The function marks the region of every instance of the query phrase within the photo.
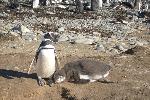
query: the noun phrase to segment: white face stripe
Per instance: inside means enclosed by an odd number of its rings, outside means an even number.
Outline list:
[[[46,40],[53,41],[50,39],[45,39],[45,38],[41,41],[48,41]]]
[[[38,50],[38,51],[42,49],[43,48],[50,48],[55,50],[55,47],[52,45],[48,45],[44,46],[41,46]]]

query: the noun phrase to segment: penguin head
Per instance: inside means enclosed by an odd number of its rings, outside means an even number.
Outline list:
[[[59,70],[54,73],[54,77],[53,78],[55,83],[60,83],[65,81],[66,80],[65,73],[61,70]]]
[[[58,42],[59,35],[57,34],[59,33],[49,32],[47,33],[45,33],[43,37],[44,39],[42,40],[51,40],[53,42]]]

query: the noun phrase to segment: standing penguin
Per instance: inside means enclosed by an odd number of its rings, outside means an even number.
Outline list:
[[[54,73],[58,68],[58,62],[55,52],[55,48],[52,44],[53,40],[54,42],[55,40],[53,33],[46,33],[44,36],[44,38],[41,43],[36,53],[35,58],[36,65],[36,69],[38,80],[39,85],[42,86],[46,84],[46,83],[44,79],[45,78],[49,79],[48,81],[50,86],[53,82],[52,77]]]
[[[54,77],[54,81],[55,83],[59,83],[65,81],[69,81],[77,83],[82,83],[89,82],[102,81],[107,83],[111,82],[105,78],[109,75],[109,73],[111,68],[112,67],[104,63],[98,61],[90,60],[82,59],[84,60],[80,60],[68,63],[60,70],[55,72]]]

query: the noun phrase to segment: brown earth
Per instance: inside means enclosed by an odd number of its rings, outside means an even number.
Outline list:
[[[94,59],[102,61],[112,65],[112,69],[110,74],[108,78],[115,82],[109,84],[97,82],[93,83],[83,84],[77,84],[66,82],[59,84],[54,84],[51,88],[47,85],[42,87],[38,86],[35,71],[36,67],[32,69],[31,73],[27,74],[28,69],[31,62],[34,56],[36,50],[40,42],[26,42],[21,40],[13,41],[1,41],[0,56],[0,100],[150,100],[150,77],[149,79],[150,72],[150,50],[149,46],[143,47],[136,47],[128,52],[118,55],[112,56],[114,55],[110,55],[103,53],[101,53],[95,50],[93,45],[73,44],[65,43],[59,43],[55,44],[56,50],[60,61],[60,65],[62,68],[64,64],[70,61],[76,60],[81,58]],[[148,36],[144,36],[149,39],[150,39]]]

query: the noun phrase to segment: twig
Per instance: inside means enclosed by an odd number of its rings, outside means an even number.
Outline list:
[[[35,57],[34,57],[30,65],[28,72],[28,75],[30,73],[32,66],[35,60]]]

